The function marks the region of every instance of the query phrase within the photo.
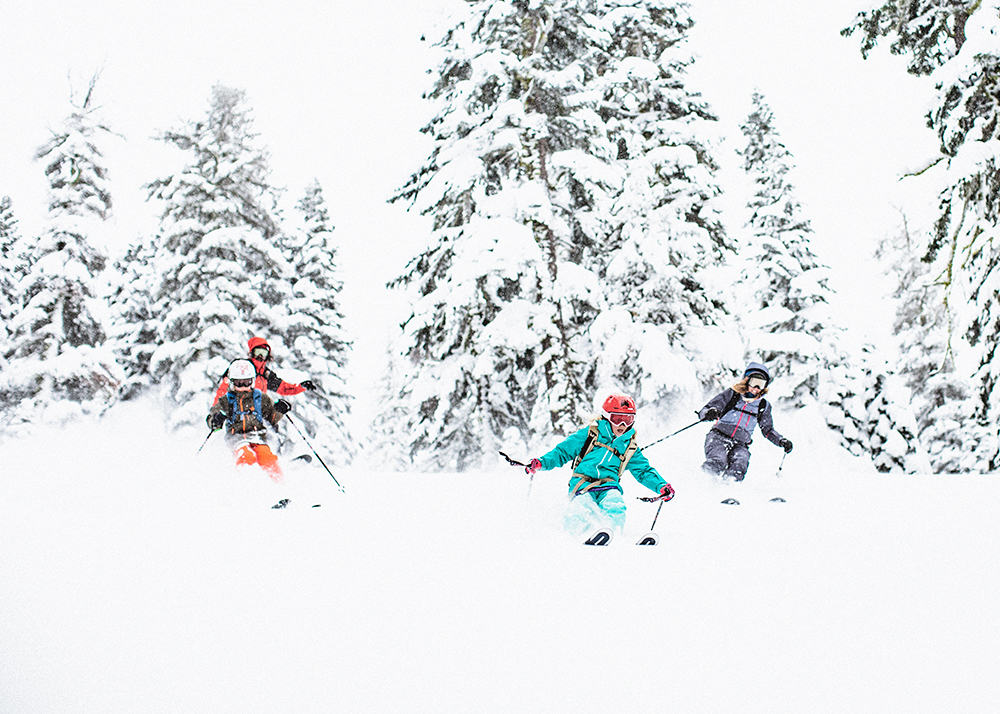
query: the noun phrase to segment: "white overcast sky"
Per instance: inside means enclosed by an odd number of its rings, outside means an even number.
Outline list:
[[[396,276],[410,253],[406,237],[422,230],[425,223],[384,202],[426,155],[430,145],[417,131],[429,112],[420,99],[427,77],[427,44],[419,39],[456,0],[289,1],[281,4],[208,0],[151,3],[56,0],[4,0],[0,30],[0,195],[11,195],[24,233],[42,224],[46,179],[31,154],[67,113],[70,81],[80,88],[98,68],[102,72],[96,95],[111,126],[124,137],[107,156],[115,195],[119,234],[124,241],[153,221],[140,184],[164,175],[177,160],[176,152],[151,139],[154,133],[203,116],[213,83],[245,88],[261,139],[272,155],[273,180],[295,201],[313,177],[322,182],[340,241],[348,305],[378,307],[386,280]],[[754,89],[760,89],[774,110],[779,130],[797,165],[792,180],[816,231],[816,252],[836,270],[846,314],[862,316],[858,330],[872,329],[871,254],[877,241],[899,222],[899,207],[916,213],[932,203],[897,178],[932,154],[937,144],[922,120],[932,87],[905,74],[901,61],[884,50],[866,62],[861,59],[856,38],[842,38],[838,33],[869,0],[693,0],[691,48],[699,57],[690,79],[731,131],[746,117]],[[370,331],[356,338],[358,347],[376,354],[383,349],[385,326],[369,323]],[[732,167],[737,161],[723,152],[722,161]]]

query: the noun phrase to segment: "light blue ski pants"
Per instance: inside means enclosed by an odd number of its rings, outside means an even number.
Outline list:
[[[626,506],[621,492],[616,489],[611,489],[604,491],[590,492],[571,498],[564,515],[564,529],[575,537],[589,532],[597,528],[611,528],[620,533],[624,529]]]

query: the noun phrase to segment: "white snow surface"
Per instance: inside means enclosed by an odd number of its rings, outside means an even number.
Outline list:
[[[116,406],[104,419],[5,443],[0,497],[0,710],[3,714],[340,712],[993,712],[1000,710],[1000,619],[997,615],[1000,482],[993,476],[884,476],[825,441],[826,431],[805,413],[775,415],[776,427],[797,437],[789,457],[759,437],[746,482],[728,487],[708,482],[698,469],[704,428],[694,427],[645,451],[678,493],[659,513],[657,547],[633,545],[651,525],[657,506],[635,500],[649,493],[626,475],[627,530],[605,549],[584,546],[560,532],[568,470],[541,472],[532,479],[501,461],[489,472],[416,474],[379,472],[376,462],[334,472],[345,492],[320,467],[290,460],[301,444],[282,454],[287,485],[274,485],[258,472],[238,474],[218,436],[196,454],[203,432],[168,433],[148,403]],[[285,511],[268,507],[286,494],[293,502]],[[719,504],[727,495],[741,499],[738,507]]]

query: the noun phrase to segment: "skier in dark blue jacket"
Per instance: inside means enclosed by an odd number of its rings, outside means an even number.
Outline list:
[[[750,456],[749,448],[754,430],[759,425],[763,436],[789,454],[792,449],[792,442],[774,430],[772,419],[771,406],[764,398],[770,382],[770,373],[764,364],[752,361],[744,372],[742,380],[711,399],[699,412],[699,418],[703,421],[716,421],[706,437],[704,448],[706,459],[702,467],[707,473],[742,482],[748,468]]]

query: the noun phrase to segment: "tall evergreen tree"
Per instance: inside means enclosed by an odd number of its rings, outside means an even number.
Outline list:
[[[282,305],[290,293],[286,261],[275,241],[280,228],[276,210],[279,191],[269,184],[268,153],[256,145],[252,114],[243,91],[217,85],[213,89],[206,117],[162,134],[161,140],[184,151],[190,161],[179,173],[151,182],[148,197],[164,202],[159,231],[151,246],[134,248],[137,256],[147,258],[148,274],[156,278],[148,294],[119,293],[119,320],[148,318],[131,330],[136,342],[130,354],[130,379],[135,386],[145,380],[160,387],[169,405],[171,426],[201,422],[218,379],[232,359],[245,353],[246,340],[253,334],[269,335],[274,325],[283,323]]]
[[[997,238],[1000,215],[1000,128],[996,119],[1000,110],[1000,91],[995,80],[1000,72],[1000,57],[995,40],[1000,21],[992,7],[975,0],[917,0],[905,3],[889,2],[860,14],[844,34],[861,33],[862,53],[866,56],[882,38],[892,37],[891,52],[910,56],[909,73],[939,78],[937,97],[926,118],[940,139],[940,156],[932,175],[942,182],[938,216],[918,254],[930,267],[929,280],[940,287],[925,324],[946,327],[947,359],[940,360],[939,374],[955,369],[955,378],[969,380],[975,385],[957,410],[954,401],[941,402],[940,395],[924,394],[926,404],[937,405],[927,417],[941,423],[958,421],[955,428],[938,432],[928,447],[939,465],[962,463],[973,469],[993,471],[1000,467],[1000,352],[1000,243]],[[959,443],[972,450],[959,458],[943,454]],[[920,385],[923,390],[940,390],[930,379]],[[948,315],[942,319],[932,314],[942,304]]]
[[[282,244],[292,266],[291,293],[287,302],[287,317],[281,331],[289,352],[283,364],[305,372],[320,387],[295,405],[295,419],[303,422],[306,432],[323,446],[337,465],[347,465],[356,453],[356,447],[347,425],[351,400],[346,385],[345,376],[351,344],[345,337],[344,317],[339,308],[340,292],[343,286],[337,267],[337,251],[326,202],[319,181],[314,181],[306,189],[305,194],[296,207],[302,221],[302,229],[283,233]]]
[[[153,316],[153,295],[162,276],[158,275],[153,260],[156,250],[155,241],[141,238],[127,248],[124,254],[115,260],[109,279],[109,299],[111,315],[108,342],[124,372],[124,378],[121,390],[121,398],[126,401],[140,396],[147,390],[151,383],[149,367],[152,355],[158,345],[159,320]]]
[[[740,251],[742,294],[739,301],[744,307],[744,322],[749,330],[747,339],[754,356],[769,365],[789,392],[782,401],[789,407],[799,407],[817,396],[819,374],[846,359],[839,351],[837,334],[841,329],[832,323],[829,307],[832,292],[828,285],[828,269],[821,264],[811,247],[812,227],[795,195],[789,176],[793,168],[792,155],[781,141],[771,109],[758,91],[752,96],[752,111],[740,128],[748,143],[740,152],[744,169],[754,188],[754,193],[748,203],[749,219],[744,227],[745,235]]]
[[[714,381],[721,368],[722,355],[703,353],[704,346],[734,329],[719,271],[733,256],[733,248],[712,201],[721,193],[713,178],[717,167],[708,138],[716,132],[716,117],[701,97],[686,85],[686,71],[693,60],[685,39],[693,23],[683,2],[607,3],[601,16],[591,17],[589,4],[579,3],[582,35],[601,38],[578,64],[592,72],[587,82],[566,85],[572,105],[599,118],[590,127],[595,146],[600,146],[605,181],[609,169],[617,174],[618,182],[612,185],[613,203],[594,204],[594,214],[608,220],[610,231],[597,247],[606,306],[588,333],[596,349],[600,384],[620,386],[650,407],[671,415],[679,404]],[[592,195],[604,197],[609,191],[591,190]]]
[[[122,375],[105,343],[106,308],[100,295],[99,278],[105,266],[102,228],[111,211],[111,192],[100,146],[113,132],[99,120],[99,107],[94,104],[95,75],[82,100],[71,94],[72,112],[35,155],[43,163],[49,181],[47,226],[42,236],[28,248],[14,274],[20,274],[16,312],[9,325],[11,336],[4,349],[7,365],[0,380],[0,399],[8,428],[16,430],[39,421],[59,422],[83,414],[100,413],[116,399]]]
[[[9,196],[2,196],[0,200],[0,319],[3,323],[4,336],[8,335],[8,323],[12,318],[15,312],[14,308],[20,301],[16,293],[16,288],[18,265],[17,256],[19,252],[19,234],[17,228],[17,221],[12,208],[12,201]]]
[[[918,434],[923,444],[927,445],[930,465],[934,472],[958,472],[976,469],[974,445],[962,441],[966,436],[959,427],[966,416],[963,411],[972,395],[973,384],[958,373],[948,339],[952,333],[950,312],[946,308],[943,286],[934,280],[930,264],[921,260],[916,238],[912,236],[905,217],[900,232],[884,241],[876,256],[886,265],[888,274],[895,276],[896,286],[893,296],[897,303],[893,332],[898,341],[899,356],[897,369],[914,395],[911,410],[916,417]]]
[[[394,284],[412,291],[414,310],[405,323],[398,362],[400,422],[389,428],[393,439],[405,439],[411,456],[444,467],[462,468],[479,462],[502,433],[515,428],[526,442],[549,433],[567,433],[592,411],[594,392],[601,384],[647,391],[651,401],[677,386],[652,365],[662,366],[664,349],[682,352],[688,316],[699,326],[715,324],[726,310],[707,298],[697,277],[700,266],[716,264],[727,249],[722,229],[708,202],[718,192],[710,177],[715,165],[696,137],[696,123],[713,118],[696,96],[684,89],[682,72],[690,58],[681,50],[690,21],[682,4],[657,0],[630,3],[568,0],[547,3],[484,1],[471,4],[439,43],[444,54],[430,98],[439,110],[423,131],[436,141],[428,161],[395,196],[434,218],[432,240]],[[666,279],[656,272],[674,267]],[[668,324],[680,314],[682,325]]]
[[[743,320],[748,344],[748,358],[766,362],[787,392],[776,400],[794,409],[818,402],[830,428],[839,434],[842,444],[853,453],[870,457],[879,471],[927,471],[929,466],[918,439],[908,388],[879,352],[869,345],[855,353],[844,346],[844,329],[833,320],[829,306],[835,297],[827,282],[829,272],[812,250],[813,229],[795,195],[789,176],[793,169],[791,153],[781,141],[772,111],[759,91],[752,96],[752,111],[741,127],[748,144],[740,151],[743,167],[755,190],[747,206],[749,215],[740,252],[741,275],[738,302],[746,307]]]

